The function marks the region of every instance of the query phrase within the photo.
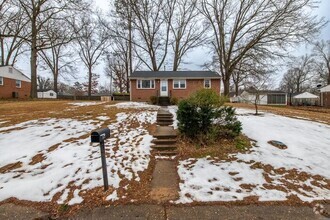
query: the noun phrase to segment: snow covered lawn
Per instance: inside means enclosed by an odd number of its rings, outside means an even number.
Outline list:
[[[101,167],[100,150],[97,144],[91,145],[89,136],[91,131],[100,127],[107,126],[111,129],[111,138],[106,141],[106,150],[110,189],[105,199],[111,201],[118,200],[121,196],[125,197],[125,193],[132,181],[140,181],[140,172],[148,168],[150,157],[150,147],[152,138],[146,127],[156,122],[156,111],[152,110],[136,111],[125,111],[115,114],[113,118],[103,114],[88,120],[44,118],[25,122],[11,126],[0,128],[0,202],[12,197],[22,200],[41,202],[54,202],[59,204],[66,203],[70,205],[81,203],[86,199],[92,200],[94,194],[89,191],[99,188],[102,192],[103,183]],[[105,113],[110,109],[102,107]],[[79,108],[87,105],[76,105]],[[105,124],[110,119],[111,123]],[[122,191],[117,192],[118,188]]]
[[[289,118],[268,113],[261,116],[252,115],[253,111],[249,110],[238,109],[239,119],[243,124],[243,133],[256,142],[254,147],[252,147],[251,152],[243,153],[233,154],[230,161],[220,161],[212,157],[197,159],[193,158],[179,162],[178,171],[180,178],[183,182],[180,185],[180,198],[176,203],[189,203],[195,201],[201,202],[216,201],[233,201],[247,199],[255,196],[259,201],[280,201],[297,198],[303,201],[326,200],[330,200],[330,126],[324,124],[302,120]],[[280,149],[269,144],[270,140],[275,140],[280,141],[287,145],[288,149]]]

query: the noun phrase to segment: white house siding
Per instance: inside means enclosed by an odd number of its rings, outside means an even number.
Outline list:
[[[51,99],[57,99],[57,95],[55,91],[51,90],[43,92],[38,92],[37,94],[38,98]]]
[[[258,104],[261,105],[286,105],[287,101],[287,95],[285,95],[285,103],[283,104],[268,104],[268,95],[276,94],[278,93],[271,93],[267,94],[265,93],[261,93],[263,94],[259,94],[259,99]],[[251,94],[245,91],[241,94],[242,102],[252,104],[256,103],[255,102],[256,96],[255,94]]]
[[[1,66],[0,69],[0,77],[2,77],[17,80],[28,82],[32,82],[31,81],[26,75],[25,76],[22,72],[11,66]]]

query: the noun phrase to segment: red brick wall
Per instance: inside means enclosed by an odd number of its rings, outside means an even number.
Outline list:
[[[150,101],[150,97],[153,96],[158,96],[157,91],[159,91],[160,85],[159,80],[155,80],[155,89],[137,89],[137,80],[131,80],[130,83],[131,83],[130,87],[131,95],[131,100],[134,101],[142,101],[146,102]]]
[[[31,83],[29,82],[21,81],[21,88],[16,88],[16,80],[7,78],[3,78],[4,82],[3,85],[0,85],[0,98],[5,98],[5,99],[14,97],[12,95],[13,92],[18,92],[18,97],[21,98],[29,98],[30,96]]]
[[[173,97],[177,97],[179,99],[184,99],[188,97],[193,93],[199,90],[204,88],[204,79],[187,79],[186,82],[186,89],[173,89],[173,80],[169,78],[168,83],[169,94]],[[160,90],[160,80],[156,78],[155,83],[155,89],[137,89],[136,82],[136,80],[131,80],[131,100],[134,101],[149,101],[151,96],[157,96]],[[212,79],[211,82],[211,89],[215,90],[219,95],[220,93],[220,79]]]

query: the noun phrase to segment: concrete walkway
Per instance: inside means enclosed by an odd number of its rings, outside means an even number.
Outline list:
[[[144,219],[157,220],[204,220],[225,219],[236,220],[246,219],[271,220],[275,219],[292,220],[314,219],[319,220],[325,220],[330,219],[314,213],[312,207],[302,206],[289,206],[279,205],[267,206],[259,205],[237,206],[229,206],[231,207],[217,205],[189,206],[176,206],[160,205],[142,204],[140,205],[131,205],[119,206],[101,207],[90,210],[82,210],[74,216],[68,219],[90,219],[101,220],[105,219],[118,220]],[[0,206],[0,220],[15,219],[52,219],[46,214],[32,208],[8,204]],[[330,204],[324,206],[329,214],[330,212]]]
[[[104,219],[119,220],[134,219],[181,220],[204,220],[227,219],[233,220],[250,219],[256,219],[260,220],[262,219],[273,220],[277,219],[290,220],[316,219],[323,220],[328,219],[323,216],[315,214],[311,207],[273,206],[259,206],[255,205],[226,207],[227,206],[204,206],[182,207],[169,206],[151,205],[129,205],[125,206],[121,206],[95,209],[91,211],[86,211],[80,213],[72,219]]]
[[[176,200],[178,197],[178,193],[179,189],[178,184],[178,176],[175,162],[174,161],[164,160],[158,160],[156,163],[153,174],[152,183],[151,181],[152,187],[152,191],[151,189],[150,196],[151,200],[156,201],[154,202],[161,203],[166,202],[172,200]]]

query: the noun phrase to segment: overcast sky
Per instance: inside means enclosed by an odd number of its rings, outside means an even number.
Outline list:
[[[210,55],[207,48],[198,48],[192,51],[186,56],[184,60],[186,63],[182,65],[181,69],[182,68],[186,70],[199,70],[203,64],[211,59]],[[330,20],[330,0],[321,0],[320,3],[319,8],[315,9],[315,14],[321,17],[325,17],[326,20]],[[21,57],[19,63],[19,67],[25,74],[29,76],[30,74],[29,57]],[[104,75],[103,66],[101,62],[95,69],[94,72],[100,74],[100,84],[102,85],[108,80]],[[77,80],[73,79],[69,79],[70,84],[71,84],[78,80],[78,81],[82,82],[86,81],[87,73],[86,69],[80,67],[80,72],[78,76]],[[292,53],[296,55],[302,55],[310,51],[311,48],[306,47],[306,45],[302,45],[298,48],[292,48]],[[97,7],[104,11],[108,9],[110,0],[94,0]],[[330,23],[323,29],[319,39],[330,40]],[[47,77],[51,77],[51,75],[44,72],[39,71],[40,75]],[[284,70],[283,70],[278,73],[277,78],[276,76],[278,82],[282,75]]]

